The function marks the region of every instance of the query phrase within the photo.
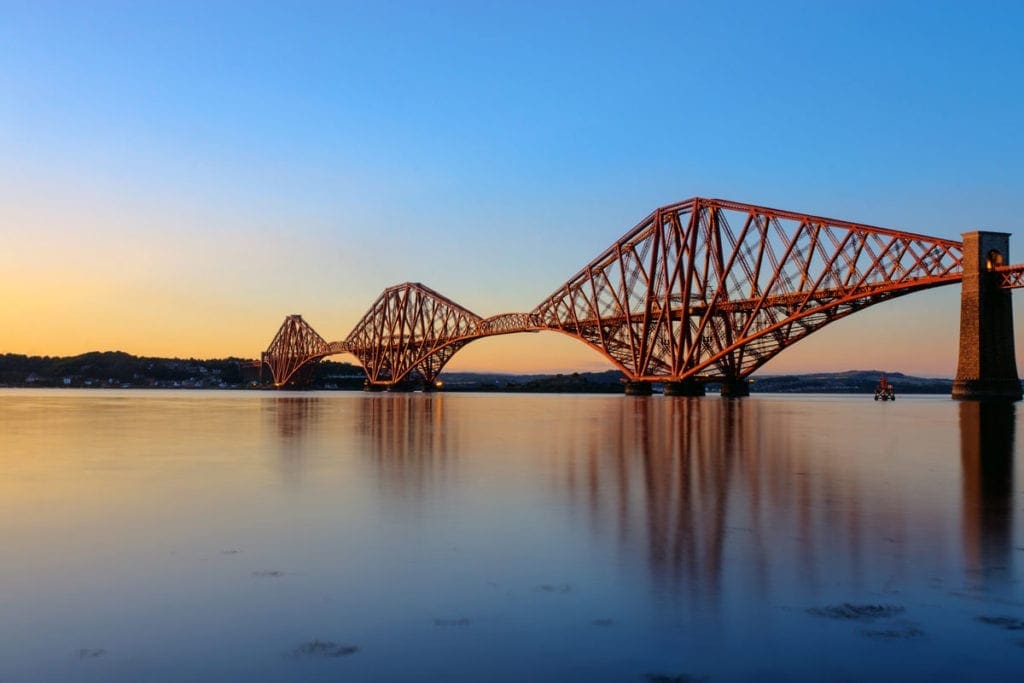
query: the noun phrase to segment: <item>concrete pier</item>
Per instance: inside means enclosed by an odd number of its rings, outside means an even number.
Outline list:
[[[686,379],[686,380],[675,382],[666,382],[664,385],[664,396],[701,397],[706,395],[705,384],[694,379]]]
[[[735,378],[733,379],[726,379],[722,381],[720,395],[724,398],[736,398],[745,397],[750,395],[750,384],[748,380],[743,378]]]
[[[652,393],[652,387],[651,382],[643,381],[627,381],[625,385],[625,394],[633,396],[650,396]]]
[[[989,269],[1009,263],[1009,233],[978,231],[963,234],[963,267],[958,368],[952,391],[952,398],[974,400],[1021,400],[1022,392],[1016,368],[1011,292],[1000,287],[997,276]]]

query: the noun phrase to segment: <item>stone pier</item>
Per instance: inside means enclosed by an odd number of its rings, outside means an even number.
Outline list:
[[[989,271],[993,268],[1008,263],[1009,233],[978,231],[963,234],[963,266],[958,367],[951,397],[958,399],[989,400],[1021,400],[1022,392],[1016,368],[1011,292],[1000,287],[996,274]]]
[[[625,394],[635,396],[648,396],[652,394],[652,387],[651,382],[643,381],[627,381],[625,385]]]
[[[664,396],[699,397],[705,396],[706,392],[704,383],[693,379],[687,379],[680,381],[669,381],[664,384]]]
[[[735,398],[746,397],[750,395],[750,384],[748,380],[744,378],[734,378],[732,379],[726,379],[722,380],[720,394],[724,398]]]

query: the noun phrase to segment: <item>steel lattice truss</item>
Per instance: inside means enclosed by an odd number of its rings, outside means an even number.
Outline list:
[[[315,362],[331,354],[331,346],[299,315],[290,315],[285,320],[263,356],[263,361],[269,366],[275,387],[304,384]]]
[[[1006,266],[995,268],[994,271],[999,279],[999,283],[1002,288],[1009,289],[1024,287],[1024,266],[1018,265],[1013,266]]]
[[[480,317],[433,290],[419,283],[406,283],[385,290],[345,340],[344,346],[360,360],[370,382],[376,384],[394,383],[407,378],[432,382],[451,356],[464,345],[479,335]]]
[[[351,352],[360,360],[372,384],[393,384],[410,378],[432,382],[451,357],[465,345],[484,336],[551,329],[580,339],[601,353],[633,380],[735,379],[745,377],[784,349],[823,326],[873,304],[927,288],[958,282],[962,279],[962,246],[961,242],[720,200],[695,198],[654,211],[530,312],[501,314],[484,319],[420,283],[407,283],[386,289],[343,342],[327,342],[297,316],[289,316],[264,355],[279,386],[296,380],[298,371],[331,354]],[[1003,287],[1024,286],[1024,266],[997,268]]]
[[[719,200],[693,199],[658,209],[541,303],[535,311],[545,326],[577,337],[599,350],[632,379],[743,378],[785,348],[828,323],[882,300],[962,279],[962,243]]]

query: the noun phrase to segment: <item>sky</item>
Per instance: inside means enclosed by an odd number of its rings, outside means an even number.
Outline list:
[[[1010,261],[1024,261],[1024,233],[1016,235],[1024,176],[1024,5],[1017,3],[606,3],[594,2],[82,3],[0,2],[0,353],[67,355],[99,349],[178,357],[258,356],[287,314],[300,313],[328,340],[343,339],[383,288],[405,281],[420,281],[481,315],[529,310],[655,207],[693,196],[717,197],[950,238],[978,228],[1012,232]],[[779,355],[764,368],[765,373],[879,368],[942,377],[955,372],[960,288],[953,286],[912,295],[836,322]],[[561,371],[607,369],[607,361],[578,341],[553,333],[484,339],[459,351],[450,370]],[[1017,338],[1024,338],[1024,311],[1016,304]]]

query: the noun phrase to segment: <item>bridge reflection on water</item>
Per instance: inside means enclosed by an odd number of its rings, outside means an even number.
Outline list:
[[[314,432],[319,449],[342,437],[331,429],[354,429],[361,461],[386,495],[417,505],[478,484],[497,499],[524,495],[516,487],[540,486],[525,498],[538,497],[560,524],[576,524],[608,562],[643,559],[654,591],[699,605],[727,600],[730,586],[766,599],[809,590],[825,593],[838,584],[887,589],[913,579],[951,589],[982,590],[1013,573],[1015,407],[1008,403],[902,400],[899,412],[884,413],[873,402],[841,397],[818,401],[769,397],[743,402],[681,398],[559,397],[362,394],[344,398],[349,417],[326,429],[322,415],[338,415],[335,399],[312,396],[276,398],[274,405],[283,458],[293,466],[305,432]],[[934,423],[935,429],[920,431],[920,421]]]
[[[878,404],[865,397],[757,395],[743,402],[664,397],[425,394],[0,390],[1,540],[6,551],[0,570],[0,604],[18,620],[0,621],[2,680],[194,680],[197,662],[223,680],[544,680],[728,680],[1017,680],[1024,664],[1021,636],[1024,543],[1015,406],[919,396]],[[355,656],[311,661],[284,656],[311,639],[359,647]],[[87,661],[73,655],[83,647],[109,653]]]
[[[980,584],[1009,580],[1015,551],[1013,542],[1015,416],[1015,405],[1003,402],[963,402],[959,405],[960,421],[963,497],[963,530],[965,555],[969,572],[975,576]]]

